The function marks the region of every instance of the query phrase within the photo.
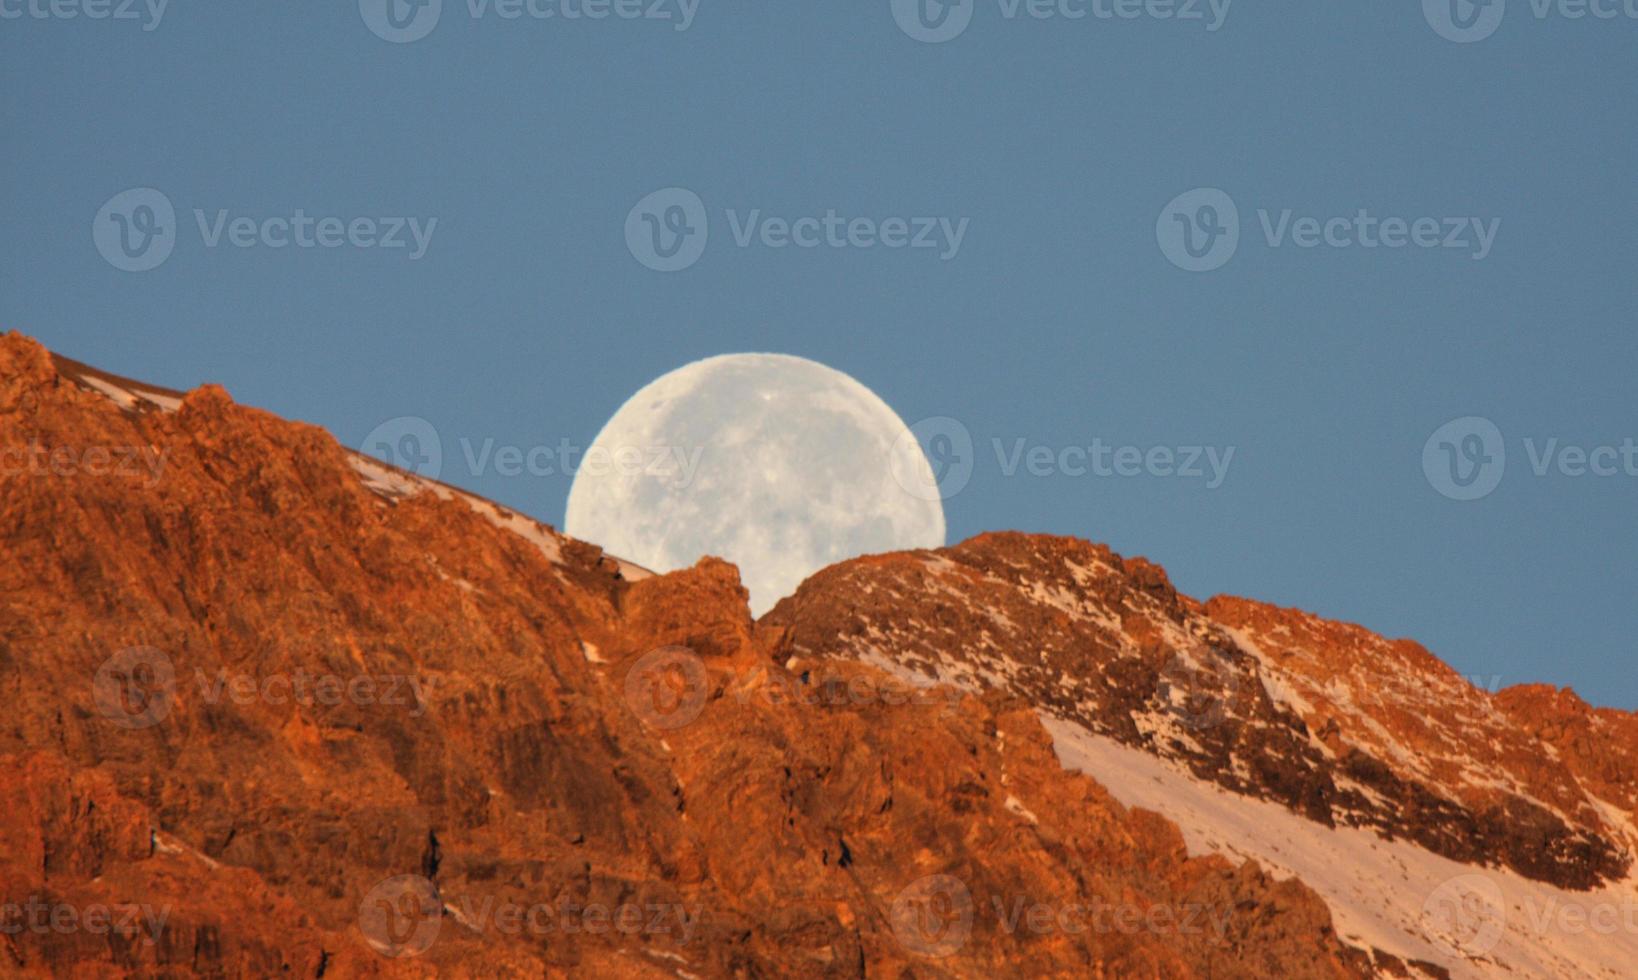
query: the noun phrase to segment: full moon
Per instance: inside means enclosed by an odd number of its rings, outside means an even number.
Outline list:
[[[731,354],[702,360],[674,370],[642,388],[615,413],[583,457],[568,497],[565,532],[659,573],[689,567],[706,554],[721,557],[738,565],[754,615],[760,616],[817,569],[864,554],[945,545],[945,519],[931,466],[911,430],[882,399],[848,375],[807,359],[777,354]]]

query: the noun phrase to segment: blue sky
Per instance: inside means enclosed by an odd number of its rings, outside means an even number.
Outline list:
[[[444,0],[441,10],[400,7],[407,44],[373,4],[112,3],[103,19],[94,0],[0,0],[0,323],[92,364],[175,387],[219,380],[241,401],[323,425],[354,445],[390,418],[426,418],[443,442],[443,477],[560,524],[569,478],[468,467],[462,447],[586,445],[625,397],[670,368],[715,353],[759,349],[804,355],[854,375],[909,420],[950,417],[973,439],[970,480],[945,503],[953,540],[1000,527],[1078,535],[1163,562],[1185,592],[1245,594],[1416,638],[1486,688],[1539,680],[1575,686],[1591,702],[1638,708],[1634,476],[1621,448],[1638,435],[1638,179],[1638,20],[1616,0],[1598,0],[1605,19],[1530,0],[1483,9],[1425,4],[1212,4],[1152,3],[823,4]],[[1232,451],[1220,481],[1177,473],[1190,450]],[[664,273],[643,234],[696,234]],[[1109,450],[1103,476],[1080,458],[1074,446]]]

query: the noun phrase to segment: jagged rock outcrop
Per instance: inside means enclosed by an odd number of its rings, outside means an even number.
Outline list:
[[[833,634],[868,641],[889,628],[868,589],[819,609],[825,577],[763,623],[752,623],[735,570],[717,560],[657,578],[496,506],[348,452],[322,431],[237,405],[219,387],[174,393],[91,371],[14,334],[0,339],[0,637],[0,773],[12,811],[0,832],[0,973],[28,976],[929,976],[1342,977],[1368,973],[1369,955],[1339,942],[1324,903],[1299,881],[1273,879],[1252,863],[1188,855],[1177,828],[1060,765],[1029,687],[967,692],[903,684],[892,650],[876,665],[829,641]],[[1073,662],[1092,686],[1061,705],[1129,704],[1197,621],[1226,658],[1244,659],[1154,567],[1125,562],[1127,576],[1103,584],[1133,609],[1119,644],[1060,595],[995,608],[1039,636],[1039,673]],[[1024,557],[1004,538],[973,545],[983,562],[915,555],[855,567],[929,568],[906,624],[981,645],[985,626],[958,602]],[[1269,710],[1267,782],[1300,801],[1316,795],[1298,717]],[[94,928],[88,911],[106,908],[125,928]],[[1133,663],[1099,652],[1124,643],[1143,654]]]
[[[983,535],[951,548],[862,559],[823,569],[765,617],[765,624],[788,629],[790,651],[799,656],[848,657],[975,690],[999,689],[1023,695],[1044,711],[1187,767],[1197,776],[1246,795],[1269,799],[1323,825],[1368,826],[1462,863],[1504,866],[1532,879],[1580,890],[1625,877],[1632,863],[1632,749],[1618,769],[1599,750],[1633,725],[1632,715],[1571,713],[1581,728],[1545,739],[1506,713],[1507,698],[1493,699],[1411,641],[1388,641],[1361,628],[1243,599],[1220,597],[1203,604],[1178,593],[1157,565],[1075,539],[1006,533]],[[1554,743],[1579,765],[1556,765]]]

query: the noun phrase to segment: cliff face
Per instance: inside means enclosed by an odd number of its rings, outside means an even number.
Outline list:
[[[1084,560],[1129,622],[1097,623],[1006,576],[1041,550],[1087,548],[1046,539],[986,538],[952,552],[860,562],[826,572],[759,624],[750,619],[735,569],[715,560],[657,578],[493,505],[358,457],[319,430],[236,405],[218,387],[173,393],[91,371],[13,334],[0,339],[0,611],[0,771],[11,810],[0,831],[0,974],[98,975],[1101,976],[1356,976],[1371,970],[1369,955],[1338,940],[1326,904],[1298,880],[1275,880],[1253,863],[1190,855],[1177,828],[1061,765],[1039,709],[1060,706],[1135,743],[1154,735],[1116,717],[1186,636],[1243,661],[1226,629],[1169,589],[1160,571],[1089,550]],[[1061,679],[1078,670],[1105,695],[1051,693],[1032,684],[927,687],[903,673],[942,636],[948,650],[979,649],[1003,617]],[[1335,797],[1318,775],[1322,752],[1297,717],[1245,683],[1233,695],[1269,722],[1259,741],[1200,735],[1203,756],[1268,746],[1247,786],[1271,786],[1319,819]],[[1593,824],[1543,827],[1544,840],[1585,841],[1585,856],[1541,866],[1591,877],[1614,867]],[[921,590],[897,612],[882,605],[906,577]],[[927,630],[927,644],[878,642],[901,629]]]
[[[1491,693],[1463,678],[1414,642],[1387,640],[1362,628],[1244,599],[1220,597],[1201,603],[1178,593],[1158,566],[1080,540],[991,533],[950,548],[861,559],[824,569],[766,615],[761,626],[786,631],[782,653],[793,667],[846,658],[881,667],[910,682],[1019,696],[1047,724],[1065,767],[1093,773],[1122,803],[1155,809],[1181,826],[1190,852],[1249,857],[1281,876],[1303,880],[1327,900],[1343,941],[1364,951],[1382,975],[1623,976],[1638,953],[1638,806],[1638,715],[1590,708],[1569,692],[1528,686]]]
[[[34,976],[493,976],[1617,976],[1638,956],[1638,718],[1540,685],[1485,691],[1414,643],[1247,599],[1180,595],[1158,565],[1067,537],[990,533],[947,549],[861,558],[825,569],[756,622],[734,568],[717,560],[658,577],[524,517],[344,449],[322,431],[237,405],[218,387],[169,392],[70,362],[13,333],[0,339],[0,749],[10,814],[0,825],[0,974]]]
[[[1617,711],[1578,727],[1556,728],[1548,741],[1506,710],[1519,696],[1493,698],[1412,642],[1386,640],[1361,628],[1243,599],[1220,597],[1203,604],[1176,593],[1161,568],[1079,540],[993,533],[938,552],[907,553],[843,564],[821,571],[764,620],[791,629],[793,650],[830,657],[849,656],[975,690],[1001,689],[1022,695],[1045,712],[1187,768],[1196,776],[1237,793],[1272,801],[1324,826],[1369,827],[1456,861],[1506,867],[1525,877],[1571,889],[1587,889],[1624,878],[1631,864],[1632,766],[1615,767],[1603,750],[1634,722]],[[1554,743],[1579,765],[1557,764]]]

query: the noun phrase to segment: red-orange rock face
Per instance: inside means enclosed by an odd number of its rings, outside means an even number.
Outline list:
[[[1613,825],[1601,803],[1631,800],[1631,749],[1622,765],[1599,767],[1626,795],[1586,783],[1576,768],[1556,764],[1548,742],[1506,715],[1504,699],[1493,699],[1411,641],[1388,641],[1363,629],[1242,599],[1219,597],[1203,605],[1176,592],[1159,566],[1074,539],[990,533],[948,549],[846,563],[823,570],[767,615],[766,623],[790,628],[795,650],[831,657],[851,657],[977,690],[1000,689],[1022,694],[1044,711],[1187,767],[1197,776],[1246,795],[1269,799],[1324,825],[1369,826],[1460,862],[1507,867],[1526,877],[1580,890],[1625,876],[1634,845],[1626,825]],[[1611,711],[1595,730],[1560,737],[1565,753],[1590,772],[1602,746],[1633,725],[1632,716]]]
[[[718,561],[652,578],[533,522],[354,455],[321,431],[236,405],[217,387],[179,395],[94,373],[11,334],[0,349],[0,686],[7,694],[0,744],[9,815],[0,825],[0,974],[30,976],[1002,976],[1357,976],[1369,963],[1335,938],[1328,909],[1305,886],[1214,857],[1188,858],[1176,828],[1153,814],[1125,809],[1094,781],[1061,767],[1026,690],[922,689],[893,679],[900,653],[883,648],[881,664],[802,645],[821,633],[869,639],[880,626],[869,591],[821,600],[825,577],[761,624],[751,622],[735,569]],[[1098,585],[1133,605],[1107,628],[1155,662],[1200,613],[1153,567],[1126,562],[1127,576]],[[992,587],[990,572],[1027,558],[1034,539],[995,538],[970,545],[983,563],[925,577],[911,619],[979,644],[967,611],[942,597]],[[1094,632],[1049,592],[1040,603],[996,605],[1040,636],[1041,667],[1099,654],[1069,641]],[[900,575],[932,557],[859,564]]]
[[[1316,839],[1360,832],[1437,856],[1433,869],[1507,868],[1522,883],[1586,892],[1629,877],[1638,827],[1638,718],[1541,686],[1483,691],[1413,643],[1245,599],[1181,596],[1158,565],[1075,539],[1000,533],[941,550],[860,558],[822,571],[755,623],[734,567],[714,559],[658,577],[492,504],[347,451],[323,431],[236,405],[219,387],[167,392],[69,362],[14,334],[0,338],[0,568],[0,771],[11,813],[0,824],[0,976],[858,976],[1327,977],[1444,974],[1405,950],[1435,950],[1419,893],[1396,911],[1416,940],[1385,953],[1369,907],[1343,910],[1363,936],[1338,939],[1331,909],[1301,880],[1214,855],[1191,857],[1177,825],[1110,795],[1131,774],[1066,771],[1059,723],[1166,765],[1209,793],[1273,809]],[[1528,931],[1502,943],[1503,960],[1465,949],[1450,957],[1459,975],[1563,973],[1563,946],[1532,959]],[[1304,874],[1335,903],[1355,886]]]

